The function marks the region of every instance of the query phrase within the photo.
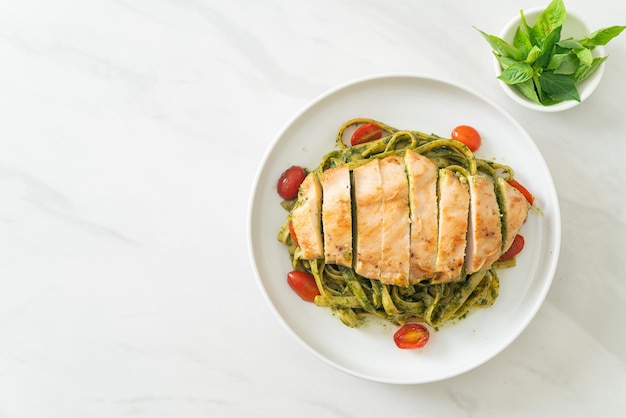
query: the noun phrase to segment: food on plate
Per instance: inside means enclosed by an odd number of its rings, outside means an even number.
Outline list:
[[[358,118],[349,121],[339,128],[336,149],[329,152],[314,170],[305,170],[296,196],[281,203],[288,214],[277,238],[287,246],[293,268],[288,277],[289,285],[304,299],[333,310],[347,326],[359,326],[367,316],[381,317],[403,327],[394,341],[402,348],[419,348],[429,339],[420,328],[426,324],[435,328],[466,315],[473,309],[491,306],[499,294],[498,268],[515,266],[515,256],[522,250],[524,242],[520,232],[533,201],[532,194],[514,179],[512,168],[493,161],[479,159],[463,141],[410,130],[400,130],[373,119]]]
[[[430,332],[424,325],[417,323],[407,323],[398,329],[394,334],[393,338],[397,347],[401,349],[414,349],[421,348],[426,345],[430,337]]]

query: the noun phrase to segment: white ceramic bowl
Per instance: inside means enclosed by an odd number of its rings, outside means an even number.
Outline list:
[[[515,88],[498,79],[497,80],[507,95],[516,102],[530,109],[545,112],[554,112],[566,110],[574,107],[586,100],[593,92],[601,80],[604,70],[604,63],[602,63],[595,73],[585,80],[577,85],[581,101],[569,100],[556,104],[547,106],[535,103],[524,96]],[[589,35],[590,31],[581,18],[575,13],[568,10],[567,17],[562,29],[561,39],[572,37],[579,39]],[[521,24],[521,17],[519,13],[515,17],[508,22],[499,35],[499,37],[511,44],[516,30]],[[540,6],[524,10],[524,15],[529,26],[533,25],[545,7]],[[603,46],[598,46],[593,49],[593,58],[605,56],[605,51]],[[494,56],[494,68],[497,76],[501,75],[502,69],[497,59]]]

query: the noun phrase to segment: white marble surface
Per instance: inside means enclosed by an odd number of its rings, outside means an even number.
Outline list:
[[[626,278],[624,273],[626,240],[626,121],[625,114],[626,34],[612,41],[607,48],[609,58],[601,85],[588,101],[571,111],[543,115],[511,103],[494,80],[489,47],[471,26],[495,33],[521,8],[543,4],[536,1],[437,1],[135,0],[1,0],[0,13],[0,417],[333,417],[416,416],[453,417],[621,416],[626,408]],[[480,92],[512,114],[533,137],[549,165],[559,193],[563,224],[563,245],[554,283],[543,307],[521,337],[492,361],[462,376],[432,384],[401,386],[372,383],[337,371],[310,354],[279,325],[259,291],[248,260],[246,241],[246,212],[253,177],[263,155],[280,128],[307,103],[334,86],[358,77],[387,72],[413,72],[440,77]],[[566,5],[587,17],[590,28],[626,23],[626,2],[567,0]]]

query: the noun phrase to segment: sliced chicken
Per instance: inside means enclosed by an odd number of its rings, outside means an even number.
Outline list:
[[[380,160],[379,165],[382,188],[382,256],[380,264],[380,279],[381,283],[403,286],[408,286],[409,282],[410,248],[410,217],[408,197],[408,183],[403,158],[398,156],[391,156]]]
[[[437,275],[432,279],[432,283],[441,283],[460,280],[463,270],[468,222],[469,202],[469,194],[467,185],[461,181],[452,171],[442,168],[439,172],[439,193],[439,223],[438,244],[436,265]]]
[[[379,163],[379,159],[375,159],[353,170],[356,227],[354,232],[355,236],[355,259],[354,268],[357,274],[369,278],[379,279],[380,275],[380,267],[382,251],[382,222],[383,218],[382,199],[382,186]]]
[[[420,281],[433,276],[435,272],[435,265],[437,254],[438,221],[437,190],[438,167],[430,159],[410,149],[405,153],[405,161],[409,187],[410,227],[410,282],[414,284]]]
[[[299,190],[298,200],[295,207],[292,212],[291,219],[295,234],[301,250],[302,258],[309,260],[323,258],[324,252],[321,225],[321,217],[322,189],[318,178],[315,173],[309,173],[302,183]]]
[[[509,249],[515,237],[526,220],[529,210],[531,206],[521,192],[516,188],[510,185],[506,180],[499,178],[498,183],[500,190],[500,205],[503,218],[503,240],[502,253]]]
[[[352,268],[352,218],[350,173],[346,164],[342,166],[328,169],[321,174],[320,179],[323,193],[322,206],[322,223],[324,235],[324,254],[325,262],[329,264],[336,264]]]
[[[494,185],[490,179],[481,175],[473,175],[468,177],[470,200],[469,222],[468,226],[465,267],[466,273],[470,274],[489,266],[501,256],[502,240],[500,210],[496,196]]]

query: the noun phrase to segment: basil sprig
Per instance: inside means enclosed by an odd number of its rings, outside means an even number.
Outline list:
[[[520,11],[522,24],[516,29],[512,43],[507,42],[499,37],[488,34],[476,28],[492,47],[494,53],[503,71],[498,77],[502,81],[517,88],[523,95],[534,102],[547,106],[569,100],[580,101],[577,85],[593,74],[608,57],[593,57],[592,51],[596,46],[605,45],[623,31],[626,26],[611,26],[596,31],[581,39],[561,39],[561,31],[567,16],[563,0],[554,0],[543,10],[534,25],[528,25],[523,10]]]

